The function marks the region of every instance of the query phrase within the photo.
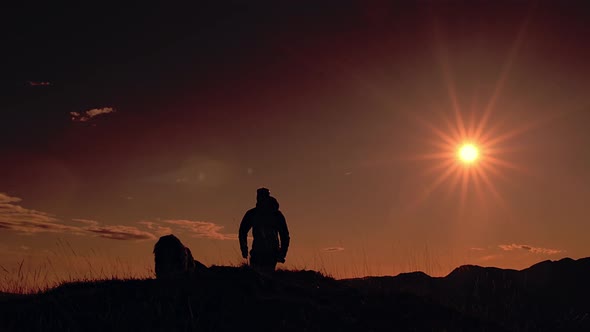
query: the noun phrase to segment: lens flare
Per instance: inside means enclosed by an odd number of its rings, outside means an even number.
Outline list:
[[[438,106],[423,115],[413,111],[410,115],[428,130],[431,138],[420,137],[420,141],[427,141],[430,146],[427,152],[406,156],[408,160],[422,160],[427,167],[422,174],[423,179],[427,177],[427,186],[421,186],[418,197],[407,205],[410,211],[415,209],[430,196],[442,187],[446,187],[447,196],[456,193],[460,194],[460,211],[466,206],[467,199],[473,196],[480,202],[482,207],[504,208],[508,207],[499,190],[498,181],[511,182],[508,172],[516,171],[522,175],[530,175],[528,167],[517,163],[511,159],[510,153],[518,150],[513,141],[519,136],[550,121],[559,115],[559,111],[540,114],[519,124],[506,125],[506,118],[496,120],[494,115],[519,48],[529,21],[525,19],[518,32],[495,85],[490,92],[489,100],[479,103],[477,95],[469,96],[456,89],[448,48],[437,27],[435,31],[437,54],[443,78],[443,82],[448,94],[450,105],[447,109]],[[462,99],[469,99],[473,101],[469,111],[462,108]],[[440,115],[437,120],[431,120],[436,111]]]

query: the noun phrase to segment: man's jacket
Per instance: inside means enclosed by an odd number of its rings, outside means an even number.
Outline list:
[[[251,255],[262,254],[264,255],[273,254],[282,259],[286,256],[290,240],[288,229],[284,215],[276,208],[267,208],[259,206],[248,210],[244,216],[239,229],[239,240],[242,253],[247,253],[247,234],[252,227],[253,239]]]

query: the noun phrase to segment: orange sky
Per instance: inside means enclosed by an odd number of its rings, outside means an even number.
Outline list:
[[[241,260],[236,235],[243,213],[254,205],[256,188],[266,186],[279,201],[292,235],[291,247],[284,267],[323,270],[339,278],[419,270],[442,276],[462,263],[520,269],[542,260],[588,256],[589,151],[585,147],[590,141],[590,62],[588,9],[572,1],[567,4],[475,4],[452,2],[437,4],[315,6],[310,3],[269,7],[246,5],[202,7],[190,11],[159,6],[118,13],[105,8],[71,8],[52,17],[42,8],[15,8],[15,17],[27,17],[31,24],[24,27],[8,20],[7,58],[14,64],[3,87],[9,96],[0,134],[0,251],[0,274],[13,275],[22,259],[26,268],[50,276],[147,275],[152,267],[151,249],[159,236],[173,231],[204,264],[239,264]],[[456,165],[454,144],[466,140],[489,145],[471,168],[479,176],[463,183],[458,176],[467,166]],[[97,27],[92,21],[109,14],[109,27]]]

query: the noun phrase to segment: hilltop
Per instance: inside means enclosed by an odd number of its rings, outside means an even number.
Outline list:
[[[342,280],[351,287],[364,290],[368,294],[411,294],[434,301],[486,322],[494,322],[511,331],[590,331],[590,262],[590,258],[577,259],[565,258],[558,261],[544,261],[522,270],[505,269],[467,265],[456,268],[447,276],[438,278],[432,277],[420,272],[406,273],[393,277],[373,277]]]
[[[435,278],[420,272],[401,274],[394,277],[370,277],[354,279],[336,280],[313,271],[278,271],[272,275],[262,275],[246,267],[211,266],[208,270],[193,277],[175,280],[115,280],[69,283],[40,294],[19,296],[4,294],[0,297],[0,330],[5,331],[217,331],[249,330],[264,331],[577,331],[590,331],[590,286],[590,258],[542,262],[520,271],[468,265],[459,267],[445,277]]]

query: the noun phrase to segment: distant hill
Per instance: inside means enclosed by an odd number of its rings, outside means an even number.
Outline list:
[[[246,267],[222,267],[214,266],[194,277],[169,281],[157,280],[121,280],[69,283],[41,294],[24,296],[0,296],[0,331],[306,331],[590,331],[590,295],[589,290],[590,258],[577,260],[565,259],[556,262],[546,261],[521,271],[473,266],[461,266],[445,277],[434,278],[420,272],[400,274],[394,277],[375,277],[335,280],[313,271],[279,271],[272,275],[261,275]]]
[[[420,272],[401,274],[394,277],[372,277],[342,280],[342,282],[354,288],[362,289],[369,294],[412,294],[435,302],[488,322],[496,322],[508,330],[519,331],[590,331],[590,258],[577,259],[565,258],[558,261],[543,261],[521,271],[469,265],[458,267],[448,275],[440,278],[432,277]]]

